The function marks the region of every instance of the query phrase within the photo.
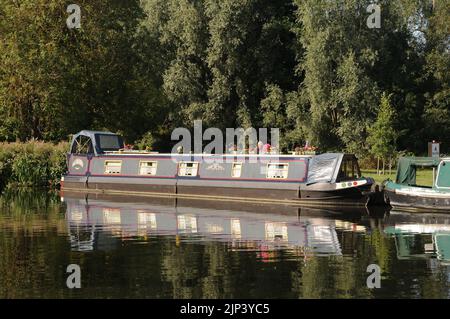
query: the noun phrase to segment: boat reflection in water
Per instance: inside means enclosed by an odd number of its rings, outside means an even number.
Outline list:
[[[450,216],[443,214],[427,214],[409,213],[397,211],[392,211],[389,216],[390,224],[385,229],[385,233],[394,237],[396,246],[398,259],[427,259],[431,261],[430,268],[434,268],[433,261],[437,260],[444,265],[450,265]]]
[[[213,240],[227,243],[232,250],[251,250],[260,252],[260,257],[265,261],[270,261],[272,252],[287,251],[295,256],[322,255],[343,255],[336,228],[357,231],[365,231],[365,227],[357,225],[353,220],[360,219],[361,212],[366,213],[365,208],[348,214],[339,214],[347,217],[347,220],[335,220],[335,212],[322,210],[297,208],[286,206],[271,207],[251,206],[243,206],[238,202],[234,208],[232,203],[227,203],[225,207],[221,203],[211,209],[212,201],[207,208],[204,201],[197,202],[168,199],[155,203],[136,203],[127,198],[110,197],[97,195],[87,198],[77,196],[71,197],[66,194],[62,199],[66,204],[66,218],[69,225],[71,248],[75,251],[82,251],[114,249],[118,241],[135,240],[133,241],[146,240],[154,236],[174,235],[176,241],[192,241]]]
[[[256,251],[262,261],[271,261],[277,258],[278,253],[288,253],[293,258],[307,258],[311,256],[332,256],[353,255],[356,250],[357,238],[379,232],[388,238],[394,238],[398,260],[411,259],[427,259],[433,269],[433,263],[444,265],[450,264],[450,216],[445,215],[392,212],[388,213],[352,208],[345,212],[342,207],[331,210],[285,206],[244,205],[240,203],[227,203],[172,199],[154,199],[150,202],[139,202],[132,198],[103,195],[83,195],[75,194],[65,194],[63,200],[66,204],[66,217],[69,227],[71,247],[75,251],[112,250],[125,241],[146,242],[157,236],[172,236],[177,244],[184,242],[218,241],[227,244],[230,250],[238,251]]]

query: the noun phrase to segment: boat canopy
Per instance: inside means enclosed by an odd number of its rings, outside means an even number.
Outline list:
[[[399,160],[398,164],[396,180],[396,184],[412,185],[416,185],[416,171],[417,167],[438,167],[440,160],[439,158],[425,157],[404,157]]]
[[[344,154],[336,153],[326,153],[324,154],[318,155],[312,158],[308,170],[308,184],[312,184],[322,182],[335,182],[337,177],[338,169],[343,158]]]
[[[110,132],[96,131],[83,130],[73,136],[70,150],[72,154],[93,154],[97,155],[102,154],[107,151],[117,151],[124,148],[124,144],[122,139],[119,135]]]

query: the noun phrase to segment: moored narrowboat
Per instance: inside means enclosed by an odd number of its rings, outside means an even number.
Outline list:
[[[387,204],[399,210],[405,211],[430,212],[443,212],[450,213],[450,158],[412,157],[404,157],[399,160],[395,182],[389,180],[384,182],[384,190]],[[436,169],[437,173],[432,186],[425,186],[417,185],[416,180],[417,167],[426,167]]]
[[[373,178],[362,178],[356,157],[352,154],[328,153],[317,155],[242,154],[169,154],[124,150],[124,143],[119,135],[107,132],[82,131],[73,137],[67,161],[68,170],[62,179],[62,191],[78,191],[82,192],[141,196],[191,198],[219,201],[230,201],[264,203],[295,204],[318,206],[336,205],[351,206],[366,206],[372,194],[371,189],[374,183]]]

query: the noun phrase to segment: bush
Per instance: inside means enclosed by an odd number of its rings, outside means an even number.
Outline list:
[[[36,141],[33,140],[25,143],[0,143],[0,188],[10,185],[29,186],[58,186],[60,179],[66,168],[66,152],[68,148],[68,143],[63,143],[55,144]]]
[[[144,134],[140,140],[136,141],[136,145],[139,150],[151,151],[155,140],[153,136],[150,132],[148,132]]]

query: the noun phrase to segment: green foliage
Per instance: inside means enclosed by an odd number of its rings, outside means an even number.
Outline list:
[[[144,150],[151,151],[155,140],[151,132],[146,132],[148,133],[144,134],[142,138],[138,141],[137,140],[136,146],[137,146],[139,150]]]
[[[348,151],[364,157],[371,153],[368,129],[377,118],[377,110],[382,92],[389,92],[397,116],[393,123],[399,133],[396,144],[398,149],[424,154],[428,140],[441,140],[444,154],[450,146],[450,92],[449,83],[450,55],[448,42],[450,10],[445,1],[417,0],[380,0],[382,22],[380,29],[369,29],[366,24],[370,0],[329,1],[325,0],[167,0],[93,1],[81,0],[77,3],[82,9],[82,28],[71,30],[65,27],[66,4],[55,0],[24,0],[19,3],[0,0],[0,141],[25,141],[31,138],[59,141],[82,129],[105,129],[121,132],[130,141],[140,140],[148,131],[157,141],[167,141],[157,147],[169,148],[170,133],[177,126],[191,127],[194,120],[203,119],[205,127],[279,127],[282,133],[281,145],[287,150],[308,140],[323,151]]]
[[[59,182],[60,178],[66,169],[66,154],[68,147],[67,143],[60,143],[56,145],[51,143],[46,143],[35,141],[30,141],[26,143],[0,143],[0,189],[8,185],[33,186],[47,186],[51,185],[56,186]]]
[[[373,156],[385,159],[395,154],[396,148],[397,133],[394,128],[395,113],[390,101],[390,97],[386,93],[382,93],[380,107],[375,123],[369,128],[369,134],[367,141],[370,146],[370,152]]]
[[[127,1],[116,1],[100,0],[95,2],[83,0],[76,2],[82,9],[82,18],[81,29],[68,29],[65,24],[68,16],[66,10],[67,4],[56,0],[25,0],[18,3],[2,0],[0,15],[0,33],[2,37],[0,45],[0,106],[0,140],[14,141],[18,139],[24,141],[30,138],[35,138],[58,141],[82,129],[108,128],[115,131],[122,130],[127,137],[134,138],[147,131],[152,121],[160,114],[154,109],[161,107],[162,96],[155,88],[155,79],[152,71],[142,59],[145,46],[141,44],[143,35],[139,33],[140,23],[144,16],[139,0]]]

